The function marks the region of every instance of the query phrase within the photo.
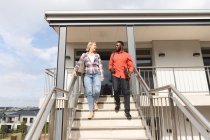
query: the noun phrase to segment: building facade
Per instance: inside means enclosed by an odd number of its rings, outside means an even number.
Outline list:
[[[108,63],[110,55],[114,50],[114,43],[119,40],[125,42],[125,50],[129,52],[131,55],[136,67],[147,84],[151,89],[161,87],[167,85],[172,85],[185,96],[192,105],[194,105],[210,122],[210,115],[209,111],[210,105],[210,83],[209,71],[210,59],[210,10],[109,10],[105,11],[101,11],[48,11],[45,13],[45,17],[49,24],[58,34],[58,56],[56,81],[56,85],[58,88],[65,89],[68,87],[68,80],[71,75],[72,69],[82,53],[85,52],[86,45],[89,41],[93,41],[97,42],[97,51],[101,56],[104,69],[105,79],[102,84],[102,89],[101,94],[105,95],[112,94],[111,83],[109,79]],[[137,94],[140,89],[137,89],[138,85],[135,80],[131,80],[131,89],[133,94]],[[158,92],[158,96],[165,96],[166,91]]]
[[[29,128],[34,121],[39,110],[38,108],[32,108],[24,109],[16,108],[14,111],[14,108],[10,108],[10,109],[1,110],[0,117],[0,129],[2,125],[7,126],[8,130],[8,131],[17,130],[19,126],[20,126],[22,122],[25,122],[25,124],[28,128],[29,130]]]

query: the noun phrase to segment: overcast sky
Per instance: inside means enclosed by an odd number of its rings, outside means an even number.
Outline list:
[[[57,41],[57,35],[48,25],[44,18],[44,11],[51,10],[81,10],[114,9],[210,9],[210,0],[1,0],[0,3],[0,106],[38,106],[38,101],[40,97],[44,95],[44,69],[54,67],[56,67]]]

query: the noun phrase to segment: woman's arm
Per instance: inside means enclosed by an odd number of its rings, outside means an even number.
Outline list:
[[[101,75],[101,80],[104,80],[104,75],[103,68],[102,61],[99,54],[98,53],[99,57],[99,67]]]
[[[79,61],[77,62],[74,68],[74,71],[78,71],[79,68],[82,62],[83,60],[84,62],[85,53],[83,53],[80,57]]]

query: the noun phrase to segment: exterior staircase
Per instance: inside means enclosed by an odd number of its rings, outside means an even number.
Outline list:
[[[101,96],[99,99],[98,104],[99,110],[95,111],[93,119],[89,120],[87,118],[89,112],[88,109],[87,99],[83,96],[82,95],[79,99],[77,107],[76,115],[73,124],[70,136],[69,135],[69,140],[148,140],[148,138],[146,134],[146,131],[143,125],[134,102],[133,98],[131,96],[131,109],[130,114],[132,115],[132,119],[131,120],[127,120],[124,113],[124,104],[122,96],[121,98],[121,108],[119,112],[117,114],[114,110],[115,105],[114,102],[114,98],[110,96]]]

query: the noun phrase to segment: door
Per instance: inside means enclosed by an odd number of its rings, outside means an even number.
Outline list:
[[[109,70],[108,69],[108,65],[110,56],[114,50],[112,49],[97,49],[97,53],[100,55],[102,62],[104,74],[104,81],[102,81],[101,89],[101,93],[99,94],[104,95],[113,95],[112,85],[111,80],[111,74]],[[75,53],[75,60],[78,61],[81,55],[84,51],[85,50],[79,50],[79,49],[77,50],[76,48]]]

